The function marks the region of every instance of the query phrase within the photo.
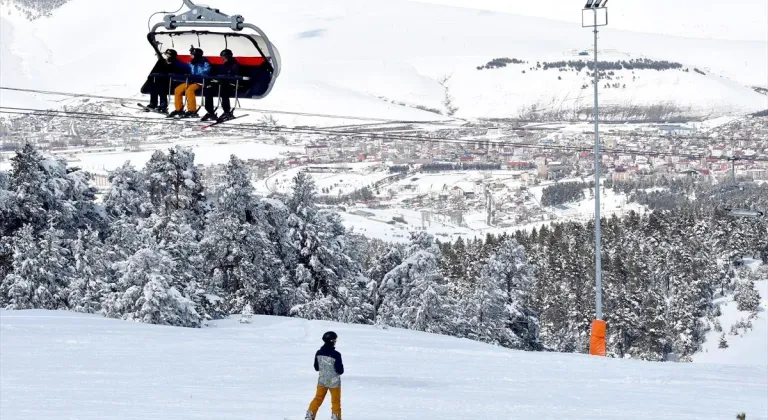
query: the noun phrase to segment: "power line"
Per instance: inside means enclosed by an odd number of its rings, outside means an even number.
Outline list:
[[[377,121],[390,124],[449,124],[449,121],[429,121],[395,120],[370,117],[348,116],[332,114],[324,114],[290,111],[277,111],[242,107],[238,109],[267,114],[271,113],[313,117],[333,118],[344,119],[353,119],[367,121]],[[37,93],[47,95],[53,95],[122,101],[132,101],[136,98],[128,98],[88,94],[59,91],[54,91],[0,86],[0,90],[5,90],[29,93]],[[646,134],[629,133],[625,133],[625,135],[631,138],[656,138],[672,140],[713,140],[712,136],[654,136]],[[556,128],[514,127],[515,130],[522,131],[556,131]],[[754,139],[734,138],[723,139],[723,140],[738,141],[744,140],[749,141]],[[344,129],[353,129],[355,125],[344,127]],[[453,120],[466,121],[457,118]],[[672,156],[682,156],[677,153]],[[585,132],[580,134],[590,134]],[[519,122],[527,122],[520,120]]]
[[[383,118],[354,116],[331,114],[310,113],[306,112],[270,110],[251,108],[240,108],[238,109],[267,114],[280,114],[313,117],[359,120],[364,121],[375,121],[387,123],[396,123],[400,124],[415,123],[433,123],[437,122],[449,124],[452,121],[429,121],[407,120],[396,120]],[[4,90],[28,93],[34,93],[46,95],[53,95],[77,98],[102,99],[120,101],[135,101],[137,98],[130,98],[67,92],[9,87],[5,86],[0,86],[0,90]],[[452,120],[459,120],[456,117]]]
[[[316,128],[294,127],[228,123],[225,128],[244,131],[253,131],[257,130],[276,133],[303,134],[356,138],[376,140],[396,140],[419,143],[471,145],[485,147],[493,146],[540,150],[552,150],[564,152],[592,152],[592,148],[588,146],[551,145],[503,141],[494,141],[482,139],[467,139],[440,137],[430,137],[400,134],[388,134],[365,132],[341,132]],[[133,117],[114,114],[95,113],[75,111],[62,111],[27,108],[4,107],[0,106],[0,114],[21,115],[33,115],[51,117],[104,121],[116,123],[128,123],[182,125],[200,127],[197,121],[183,121],[166,119]],[[726,156],[719,157],[708,155],[698,155],[669,152],[657,152],[634,149],[612,148],[603,148],[600,153],[624,154],[657,157],[678,157],[692,159],[705,159],[730,160],[734,158]],[[744,161],[768,162],[768,158],[748,157],[738,158]]]

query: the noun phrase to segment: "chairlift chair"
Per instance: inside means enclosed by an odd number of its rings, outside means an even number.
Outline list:
[[[221,82],[231,83],[234,88],[236,104],[239,98],[262,99],[269,95],[280,73],[281,63],[279,52],[260,28],[245,21],[241,15],[227,15],[208,6],[196,5],[190,0],[182,0],[189,10],[179,15],[173,14],[166,14],[161,22],[155,24],[146,36],[158,58],[167,49],[173,49],[178,51],[177,59],[188,64],[192,59],[192,54],[184,54],[191,46],[202,49],[213,70],[212,74],[216,75],[216,67],[222,65],[223,61],[219,54],[224,49],[231,50],[240,68],[240,75],[232,77],[211,76]],[[177,84],[185,82],[177,79],[184,76],[179,75],[170,79]],[[170,76],[150,73],[149,77],[166,77]],[[190,81],[205,83],[206,79]],[[198,90],[196,96],[202,96],[202,90]],[[143,94],[151,93],[142,89]],[[250,32],[243,32],[246,28]]]

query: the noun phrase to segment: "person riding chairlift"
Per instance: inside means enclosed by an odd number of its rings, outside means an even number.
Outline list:
[[[169,114],[169,117],[189,118],[197,116],[196,91],[202,88],[202,84],[190,80],[178,86],[175,90],[175,111]],[[204,56],[203,49],[191,47],[190,52],[192,59],[188,66],[188,75],[192,76],[190,79],[196,80],[201,78],[206,79],[210,76],[211,68],[210,62]],[[183,110],[184,106],[183,97],[186,93],[187,103],[187,112]]]
[[[186,64],[182,63],[177,57],[177,52],[173,49],[167,49],[162,56],[158,56],[158,60],[152,70],[151,74],[169,75],[165,76],[148,77],[141,91],[148,91],[150,95],[150,102],[147,108],[162,113],[167,113],[168,107],[168,95],[170,80],[170,75],[186,73]]]
[[[232,50],[227,49],[223,49],[220,54],[223,64],[217,68],[209,84],[205,86],[204,90],[205,106],[206,114],[200,121],[215,120],[219,122],[230,120],[234,118],[231,107],[230,97],[234,95],[236,89],[235,80],[217,80],[215,76],[225,76],[232,77],[240,75],[240,67],[238,63],[234,58]],[[224,112],[220,117],[217,117],[214,108],[214,97],[218,95],[221,99],[221,105]]]

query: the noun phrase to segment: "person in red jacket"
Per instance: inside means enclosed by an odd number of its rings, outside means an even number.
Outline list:
[[[315,420],[318,411],[323,402],[328,391],[330,391],[332,399],[331,402],[332,420],[341,420],[341,380],[340,376],[344,373],[344,368],[341,355],[334,347],[338,338],[336,332],[330,331],[324,334],[322,338],[324,345],[316,352],[314,360],[314,369],[319,372],[319,376],[316,395],[310,404],[304,420]]]

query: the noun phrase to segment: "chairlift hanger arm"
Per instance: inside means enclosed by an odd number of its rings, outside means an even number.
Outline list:
[[[207,6],[197,6],[190,0],[183,0],[185,5],[191,9],[179,15],[169,14],[164,16],[163,22],[162,26],[169,30],[177,29],[179,27],[202,26],[209,25],[213,26],[228,27],[233,30],[238,31],[243,29],[244,18],[240,15],[236,15],[230,16],[221,12],[217,9],[213,9]],[[217,25],[210,25],[213,23],[217,23]]]

